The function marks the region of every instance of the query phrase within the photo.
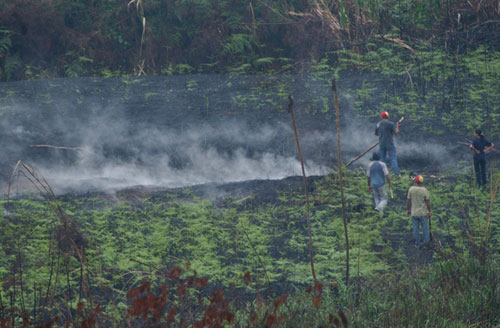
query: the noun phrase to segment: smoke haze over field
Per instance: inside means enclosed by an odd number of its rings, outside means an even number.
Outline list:
[[[82,137],[82,150],[77,152],[74,164],[54,170],[58,163],[42,164],[39,171],[50,180],[63,181],[65,185],[77,188],[79,184],[91,184],[99,188],[111,185],[115,188],[133,185],[158,185],[170,187],[178,187],[211,182],[227,182],[257,179],[279,179],[289,176],[301,174],[299,161],[291,154],[289,145],[283,145],[283,149],[274,152],[268,149],[270,143],[284,133],[285,126],[279,124],[274,127],[266,125],[254,130],[249,130],[237,123],[223,123],[217,127],[211,127],[204,124],[187,128],[183,131],[160,131],[156,129],[140,129],[137,135],[127,135],[124,122],[115,121],[111,129],[91,128],[92,134]],[[307,160],[306,165],[308,173],[316,175],[323,174],[327,171],[322,165]]]
[[[0,93],[0,135],[3,146],[1,153],[1,179],[7,181],[18,159],[32,165],[58,192],[114,189],[135,185],[151,185],[167,187],[179,187],[205,183],[222,183],[258,179],[281,179],[288,176],[302,175],[290,116],[286,111],[287,99],[261,101],[266,105],[261,109],[259,99],[241,100],[237,107],[233,98],[248,94],[246,86],[228,88],[223,81],[215,84],[208,80],[203,93],[190,93],[188,86],[194,84],[184,77],[176,80],[160,79],[140,79],[135,89],[122,85],[119,80],[99,79],[48,80],[3,84]],[[302,101],[295,104],[298,131],[305,162],[307,175],[324,175],[336,165],[336,135],[334,117],[329,111],[308,112],[308,95],[304,92]],[[348,114],[352,101],[344,101],[342,105],[342,141],[343,161],[348,161],[378,140],[372,133],[376,121],[366,122],[351,120]],[[398,157],[403,161],[442,165],[453,156],[441,142],[405,139],[404,125],[398,143]],[[367,165],[369,154],[356,164]],[[323,90],[317,85],[313,90]]]

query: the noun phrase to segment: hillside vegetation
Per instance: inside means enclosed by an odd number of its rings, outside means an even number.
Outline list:
[[[0,158],[0,181],[5,181],[0,218],[0,328],[27,327],[494,327],[500,326],[499,258],[500,244],[498,191],[500,186],[498,155],[489,154],[490,181],[486,189],[475,186],[469,159],[441,158],[447,168],[428,169],[433,163],[411,163],[423,174],[433,207],[431,246],[415,249],[405,203],[411,172],[404,170],[404,177],[393,179],[393,196],[383,217],[373,209],[364,169],[349,167],[342,176],[332,163],[332,174],[307,178],[309,198],[305,195],[302,177],[241,182],[224,186],[210,185],[181,188],[138,186],[111,192],[95,192],[55,195],[49,183],[22,157],[35,153],[30,147],[44,140],[72,143],[71,152],[78,148],[77,125],[96,113],[112,122],[111,105],[132,118],[125,126],[164,128],[177,124],[176,119],[206,120],[225,122],[221,118],[255,117],[258,110],[274,114],[254,121],[285,116],[289,95],[293,96],[299,117],[313,116],[327,127],[334,108],[331,84],[334,77],[339,87],[342,128],[350,121],[374,122],[383,108],[394,118],[404,116],[408,140],[415,137],[414,152],[422,152],[419,142],[429,137],[443,149],[464,141],[479,126],[493,142],[500,145],[500,2],[479,0],[298,0],[294,1],[128,0],[0,0],[0,114],[5,155]],[[105,138],[97,138],[95,148],[105,155],[134,160],[142,146],[129,147],[129,139],[117,135],[119,148]],[[76,163],[76,154],[50,157],[52,153],[37,149],[47,164]],[[171,113],[164,107],[174,98],[179,105]],[[167,150],[155,144],[152,153],[164,155]],[[102,124],[110,134],[116,133],[106,122]],[[334,147],[328,147],[324,156],[332,156]],[[155,115],[139,119],[148,109]],[[222,81],[211,90],[212,81]]]
[[[86,320],[95,320],[105,325],[122,326],[127,323],[165,322],[190,325],[202,320],[212,304],[237,327],[277,320],[266,326],[299,327],[305,320],[315,327],[332,325],[344,316],[352,326],[448,326],[465,327],[483,322],[485,327],[500,323],[498,280],[499,235],[497,226],[500,208],[495,198],[499,182],[497,173],[491,190],[475,190],[469,176],[426,176],[434,214],[432,222],[433,249],[416,249],[413,244],[409,219],[405,215],[405,196],[411,182],[405,178],[394,181],[394,194],[385,216],[381,217],[372,208],[364,174],[353,171],[344,177],[351,253],[351,284],[345,285],[345,243],[338,184],[334,176],[311,179],[311,210],[314,256],[318,282],[313,283],[307,249],[306,206],[300,179],[292,178],[279,182],[266,181],[244,182],[246,195],[210,200],[197,195],[196,189],[154,190],[139,188],[124,190],[114,195],[67,195],[58,200],[47,194],[47,202],[36,196],[3,202],[4,212],[0,218],[2,246],[0,264],[3,287],[1,294],[3,323],[19,317],[34,323],[69,321],[78,326]],[[255,193],[262,184],[267,191]]]
[[[391,44],[402,48],[410,57],[424,49],[439,50],[450,56],[464,55],[482,46],[497,52],[500,42],[499,24],[500,9],[497,1],[470,0],[431,0],[427,1],[407,0],[310,0],[276,1],[272,0],[234,1],[187,0],[181,1],[159,0],[114,0],[106,1],[84,0],[21,0],[17,1],[1,0],[0,5],[0,76],[2,80],[24,79],[63,76],[116,76],[129,75],[239,72],[243,73],[297,71],[307,69],[313,61],[327,60],[330,65],[337,66],[339,62],[338,50],[363,55]]]

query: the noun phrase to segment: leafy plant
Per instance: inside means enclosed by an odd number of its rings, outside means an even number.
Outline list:
[[[93,63],[93,60],[89,58],[82,56],[76,56],[76,58],[71,60],[72,61],[64,66],[66,76],[74,78],[79,77],[87,73],[87,66],[92,63]],[[71,57],[75,57],[73,53],[71,52],[67,53],[67,55]]]
[[[12,45],[12,42],[11,37],[13,33],[12,31],[4,29],[0,29],[0,58],[5,57],[8,53]]]

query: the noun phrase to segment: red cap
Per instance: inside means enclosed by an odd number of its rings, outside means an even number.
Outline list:
[[[381,114],[381,117],[384,118],[388,118],[389,117],[389,113],[387,111],[383,111]]]
[[[424,182],[424,178],[420,175],[417,175],[415,178],[415,182],[422,184]]]

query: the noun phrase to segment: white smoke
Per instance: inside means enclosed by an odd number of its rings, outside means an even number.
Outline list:
[[[0,172],[2,179],[8,178],[17,160],[22,160],[30,164],[57,190],[63,192],[68,189],[78,191],[115,189],[136,185],[160,186],[169,188],[208,183],[223,183],[259,179],[279,179],[302,174],[289,114],[275,109],[267,109],[261,113],[238,110],[236,116],[212,107],[217,113],[211,116],[205,115],[202,109],[184,108],[192,102],[182,94],[167,97],[173,103],[158,103],[151,111],[143,113],[135,110],[133,103],[143,104],[145,98],[140,94],[127,101],[120,97],[99,98],[85,97],[85,106],[77,106],[74,99],[59,97],[50,104],[50,110],[37,103],[36,99],[8,98],[9,113],[0,115],[0,126],[6,139],[0,155],[7,158]],[[323,175],[337,165],[337,141],[335,121],[327,114],[314,117],[296,105],[297,125],[307,175]],[[416,160],[425,159],[441,165],[449,165],[453,156],[448,147],[438,140],[429,138],[421,142],[405,138],[404,125],[396,141],[398,159]],[[343,117],[341,136],[342,158],[344,164],[379,140],[374,134],[375,123],[352,120]],[[357,161],[355,165],[367,165],[371,155],[378,147]],[[32,144],[62,146],[69,149],[47,148],[30,148]],[[223,87],[219,93],[228,93]],[[342,108],[347,114],[351,108]]]

